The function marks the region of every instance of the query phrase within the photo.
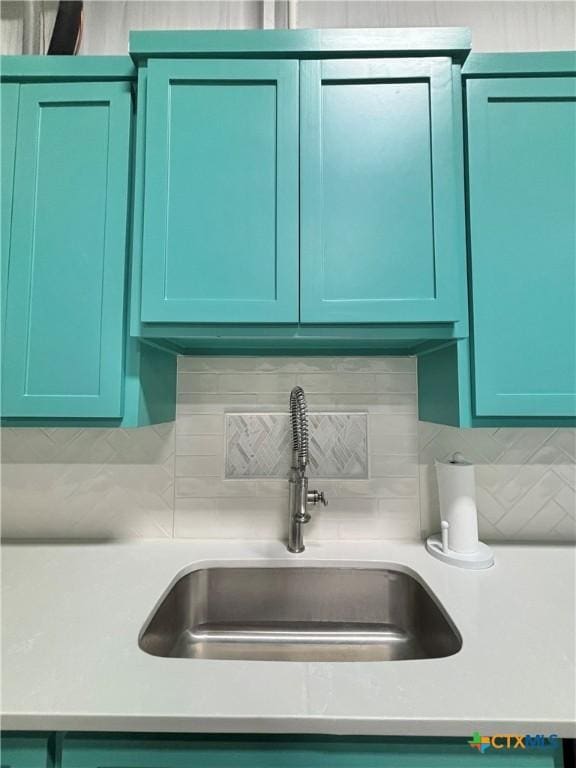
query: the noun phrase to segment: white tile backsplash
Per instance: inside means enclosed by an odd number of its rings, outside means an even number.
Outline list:
[[[171,537],[173,532],[174,480],[174,425],[160,425],[137,430],[2,429],[2,487],[1,504],[3,537],[11,538],[98,538]]]
[[[329,495],[329,507],[316,510],[306,532],[308,540],[341,539],[412,538],[438,529],[437,493],[432,460],[446,457],[457,450],[475,463],[481,535],[487,540],[576,540],[576,429],[486,429],[460,430],[417,421],[416,364],[413,358],[375,357],[191,357],[179,359],[177,423],[136,430],[102,429],[2,429],[2,533],[7,538],[128,538],[141,537],[278,538],[286,535],[287,482],[271,478],[225,479],[225,422],[227,414],[287,413],[289,390],[297,383],[305,388],[310,412],[363,412],[368,422],[368,476],[364,479],[325,479],[316,483]]]
[[[269,416],[287,412],[289,392],[296,383],[305,388],[311,415],[327,411],[343,414],[355,410],[362,411],[370,435],[368,465],[383,453],[394,459],[395,450],[382,451],[378,439],[381,430],[389,427],[397,438],[410,437],[413,458],[417,448],[417,429],[415,399],[416,383],[416,365],[414,360],[405,358],[269,358],[256,358],[218,358],[185,358],[179,368],[177,441],[184,430],[211,431],[237,413]],[[188,475],[175,478],[175,531],[178,536],[206,536],[227,538],[231,536],[263,537],[263,530],[274,530],[281,537],[286,526],[288,489],[286,479],[234,478],[226,476],[198,478],[196,460],[188,461]],[[403,499],[403,504],[389,520],[390,537],[413,535],[419,528],[418,483],[415,474],[388,477],[381,473],[361,479],[324,479],[316,483],[329,497],[329,507],[314,512],[314,523],[306,531],[310,538],[381,538],[386,500]],[[194,394],[191,380],[196,374],[218,378],[212,383],[219,396],[208,403],[201,393]],[[255,394],[258,398],[248,410],[242,398]],[[230,522],[221,526],[215,525],[215,515]],[[263,528],[261,518],[267,508],[269,516]],[[370,516],[359,513],[367,504],[370,508]],[[192,427],[190,423],[201,418],[203,422]],[[254,513],[247,512],[252,502]],[[177,467],[179,463],[179,449],[177,445]],[[224,440],[220,449],[225,452]]]
[[[422,530],[425,534],[434,530],[438,524],[438,498],[433,464],[434,458],[444,459],[459,450],[475,464],[480,535],[487,540],[563,540],[576,541],[576,429],[486,429],[460,430],[449,427],[420,423],[420,487]]]

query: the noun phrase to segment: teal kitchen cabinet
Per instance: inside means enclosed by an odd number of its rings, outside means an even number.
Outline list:
[[[469,258],[471,339],[420,359],[420,412],[426,418],[469,426],[511,423],[525,425],[572,423],[576,417],[576,57],[573,53],[473,55],[465,67],[467,124]]]
[[[188,768],[328,768],[454,768],[464,768],[477,765],[479,757],[477,750],[471,748],[465,739],[353,737],[311,736],[290,735],[286,736],[246,736],[242,735],[192,736],[162,736],[71,734],[64,737],[61,768]],[[502,751],[491,749],[482,756],[482,765],[492,768],[496,766],[516,768],[558,768],[562,765],[561,746],[559,741],[557,747],[537,750]]]
[[[296,345],[316,326],[319,339],[337,338],[343,325],[369,329],[361,338],[377,343],[373,328],[404,328],[395,341],[402,349],[433,339],[467,336],[463,167],[460,97],[460,66],[469,46],[467,29],[399,34],[393,29],[324,32],[159,32],[131,34],[130,51],[139,68],[139,116],[136,169],[136,230],[133,266],[131,332],[136,337],[154,337],[189,352],[209,327],[221,341],[243,337],[246,347],[262,338],[262,328],[271,342],[293,337]]]
[[[415,59],[384,59],[301,61],[301,322],[306,323],[363,323],[456,322],[466,310],[462,295],[465,244],[457,218],[463,166],[456,150],[458,123],[453,112],[453,78],[451,58],[425,58]]]
[[[15,733],[3,732],[0,737],[0,768],[56,768],[54,757],[54,734],[34,732],[28,733],[21,732]]]
[[[298,63],[294,61],[156,60],[149,63],[147,78],[146,167],[143,253],[142,320],[146,322],[178,322],[295,323],[298,319]]]
[[[12,419],[28,423],[101,423],[136,425],[171,415],[163,390],[171,383],[167,372],[175,363],[164,353],[137,347],[126,339],[126,277],[128,264],[132,107],[130,60],[109,58],[62,62],[38,57],[9,57],[1,60],[2,105],[6,91],[8,108],[2,114],[8,125],[8,146],[2,154],[2,238],[3,284],[2,416],[8,425]],[[156,402],[146,401],[146,393]]]

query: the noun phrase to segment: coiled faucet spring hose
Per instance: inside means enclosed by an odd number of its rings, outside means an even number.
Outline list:
[[[308,445],[309,443],[307,405],[304,391],[299,385],[292,389],[290,396],[290,415],[292,430],[292,443],[293,451],[297,453],[299,469],[304,470],[308,463]]]

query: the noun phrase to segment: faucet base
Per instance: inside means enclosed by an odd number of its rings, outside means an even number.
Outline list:
[[[297,554],[301,553],[305,550],[305,546],[303,544],[300,548],[292,547],[288,545],[287,549],[290,553]]]

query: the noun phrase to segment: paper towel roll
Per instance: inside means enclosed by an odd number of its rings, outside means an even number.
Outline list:
[[[451,551],[461,553],[473,553],[479,550],[478,526],[475,487],[475,476],[474,465],[464,460],[460,454],[455,454],[450,462],[435,461],[438,484],[441,520],[448,523],[448,545]]]

